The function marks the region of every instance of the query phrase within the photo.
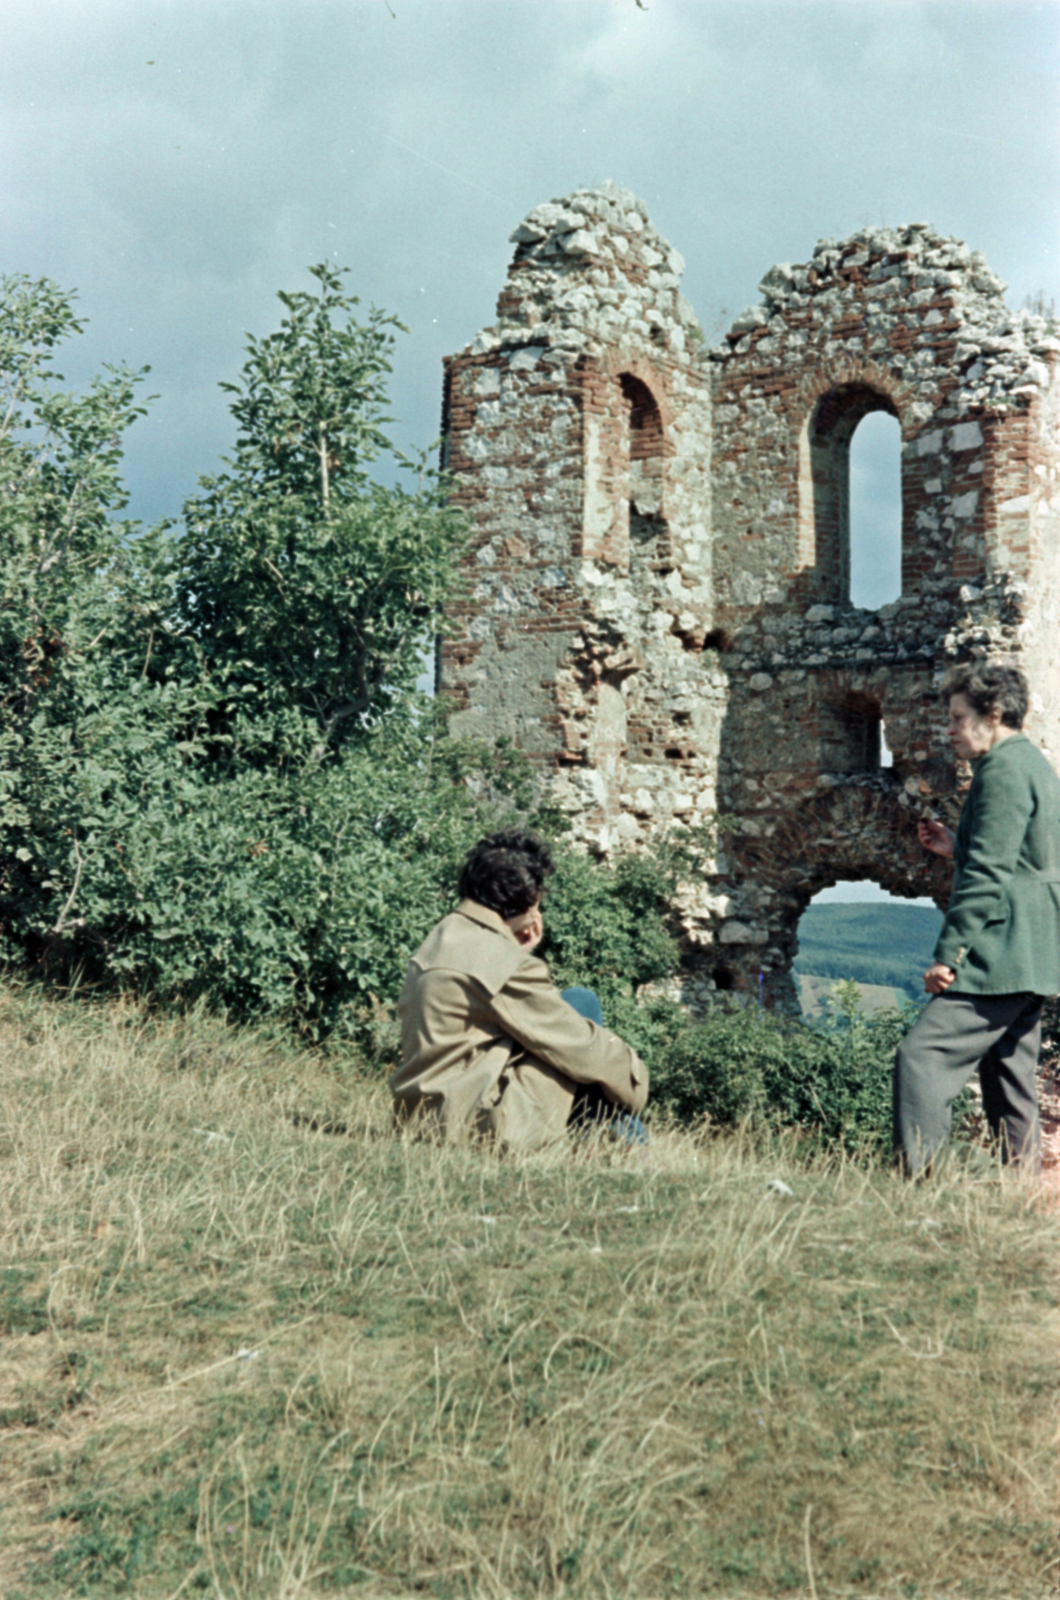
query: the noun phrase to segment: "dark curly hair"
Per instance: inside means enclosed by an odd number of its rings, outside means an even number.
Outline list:
[[[1027,714],[1029,702],[1029,687],[1023,672],[1017,668],[998,664],[988,665],[968,664],[956,666],[948,672],[942,684],[941,695],[946,699],[958,694],[966,699],[978,717],[987,717],[996,708],[1001,711],[1001,725],[1016,730],[1021,729]]]
[[[498,832],[479,841],[469,854],[461,871],[458,888],[460,896],[492,910],[506,919],[521,915],[540,900],[545,879],[555,868],[548,848],[536,834],[510,829]]]

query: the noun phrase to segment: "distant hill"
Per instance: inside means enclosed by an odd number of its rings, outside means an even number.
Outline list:
[[[890,903],[814,904],[806,910],[799,927],[799,953],[792,968],[796,974],[834,981],[851,978],[861,984],[899,991],[900,997],[923,998],[922,974],[930,961],[943,916],[936,908]]]

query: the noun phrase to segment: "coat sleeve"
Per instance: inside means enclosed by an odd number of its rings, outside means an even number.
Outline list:
[[[578,1083],[596,1085],[614,1102],[637,1112],[647,1103],[648,1070],[637,1054],[613,1033],[590,1022],[568,1005],[552,982],[545,962],[529,957],[491,1001],[498,1024],[531,1055],[557,1069]]]
[[[953,892],[934,953],[934,960],[957,970],[985,923],[1007,916],[1009,887],[1027,831],[1034,804],[1032,787],[1027,775],[1016,762],[994,761],[984,770],[967,803],[974,807],[967,835],[966,853],[959,863]]]

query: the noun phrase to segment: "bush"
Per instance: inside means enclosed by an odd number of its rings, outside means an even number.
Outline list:
[[[730,1125],[744,1118],[781,1125],[813,1128],[821,1138],[853,1147],[874,1146],[882,1150],[890,1143],[893,1058],[897,1044],[916,1016],[912,1008],[861,1016],[855,995],[847,991],[823,1023],[809,1023],[748,1007],[717,1006],[704,1021],[690,1021],[676,1007],[658,1003],[647,1011],[655,1036],[648,1040],[652,1078],[652,1102],[685,1121],[705,1116],[718,1123]]]
[[[220,778],[144,744],[137,762],[130,757],[128,727],[115,731],[110,761],[97,747],[92,763],[83,757],[64,774],[51,766],[38,788],[23,787],[24,824],[17,831],[20,858],[12,865],[0,951],[13,963],[31,959],[54,980],[137,991],[169,1004],[202,1001],[236,1019],[281,1016],[312,1037],[357,1033],[369,1011],[396,997],[408,958],[431,925],[452,906],[460,861],[477,836],[511,817],[515,782],[492,752],[447,741],[430,710],[417,721],[395,718],[363,746],[345,748],[330,762],[292,771],[264,772],[252,767]],[[55,902],[74,871],[66,815],[81,817],[74,848],[85,869],[76,885],[77,918],[57,931]]]
[[[545,938],[538,953],[548,962],[557,985],[584,984],[595,989],[609,1015],[619,1007],[627,1017],[632,999],[641,985],[671,976],[677,968],[680,950],[670,925],[672,895],[679,867],[665,850],[656,856],[622,854],[612,868],[561,845],[556,852],[557,870],[548,885],[545,902]]]
[[[704,1117],[726,1126],[745,1119],[756,1125],[805,1128],[825,1143],[883,1155],[891,1144],[893,1063],[897,1046],[922,1007],[910,1005],[865,1016],[860,1011],[857,984],[838,984],[826,1020],[809,1022],[748,1007],[719,1004],[704,1021],[693,1021],[673,1003],[658,1001],[644,1008],[639,1046],[652,1071],[652,1104],[687,1122]],[[953,1104],[954,1136],[962,1137],[962,1120],[972,1108],[972,1096],[966,1088]]]
[[[0,954],[62,982],[134,989],[168,1001],[203,1000],[236,1016],[283,1015],[318,1037],[393,990],[405,958],[449,899],[456,857],[505,807],[502,758],[452,745],[412,688],[453,587],[464,526],[436,475],[422,473],[414,492],[380,488],[364,468],[387,444],[379,429],[393,320],[376,313],[361,327],[336,272],[315,267],[319,293],[280,295],[287,313],[277,332],[251,344],[231,408],[238,428],[234,458],[187,503],[184,530],[142,530],[114,519],[125,501],[119,475],[122,433],[142,410],[134,403],[137,374],[116,368],[78,399],[50,365],[54,348],[80,330],[69,296],[48,281],[0,280],[0,514]]]

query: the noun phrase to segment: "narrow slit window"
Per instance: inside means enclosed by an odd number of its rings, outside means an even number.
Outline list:
[[[646,559],[658,570],[669,571],[669,543],[662,503],[664,454],[665,442],[661,415],[654,397],[644,382],[624,372],[619,380],[627,415],[629,476],[628,489],[630,539],[634,555]]]
[[[900,427],[896,418],[883,411],[873,411],[859,423],[850,442],[849,483],[850,599],[854,606],[874,611],[898,598],[902,591],[901,558],[901,524],[902,520]]]
[[[840,701],[822,704],[818,712],[819,759],[822,771],[834,774],[856,774],[877,772],[881,766],[881,718],[878,704],[868,696],[855,692]]]

